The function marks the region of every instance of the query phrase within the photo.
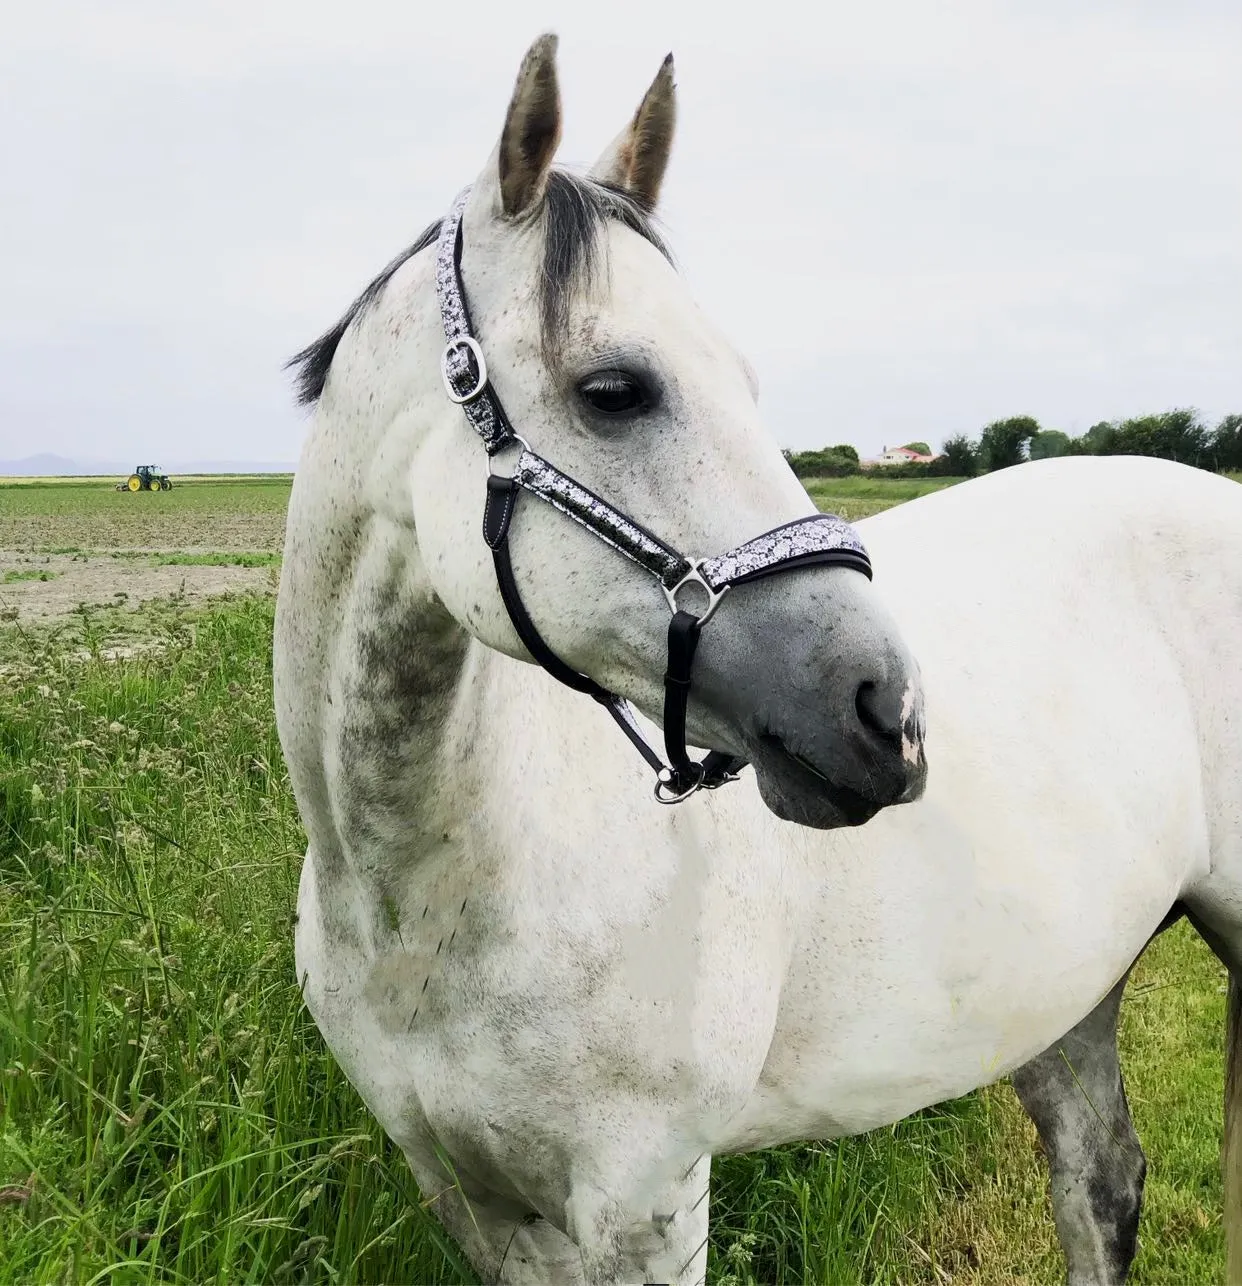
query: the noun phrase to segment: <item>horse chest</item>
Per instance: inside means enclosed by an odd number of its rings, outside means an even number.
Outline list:
[[[316,986],[313,966],[308,997],[317,1022],[353,1082],[392,1136],[404,1144],[431,1132],[465,1168],[507,1188],[533,1166],[538,1173],[555,1169],[554,1156],[581,1150],[600,1135],[651,1127],[707,1137],[741,1109],[759,1076],[774,1027],[785,949],[776,916],[751,915],[736,935],[701,932],[701,922],[717,913],[713,897],[695,907],[686,906],[675,882],[615,901],[588,895],[572,883],[497,880],[495,871],[448,861],[443,874],[368,914],[377,923],[371,942],[329,995]],[[309,928],[299,946],[299,967],[339,956],[334,944],[314,940]],[[746,969],[737,970],[719,957],[725,943],[746,955]],[[302,898],[313,917],[314,898]]]

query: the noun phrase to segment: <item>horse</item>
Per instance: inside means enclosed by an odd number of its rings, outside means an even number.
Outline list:
[[[825,528],[760,418],[754,372],[693,303],[653,221],[676,121],[671,56],[622,131],[587,175],[553,166],[562,123],[552,35],[525,54],[496,148],[464,197],[370,284],[338,324],[294,359],[312,419],[292,495],[273,638],[278,729],[308,841],[298,894],[294,955],[305,1004],[341,1068],[406,1159],[429,1204],[486,1282],[703,1282],[712,1156],[866,1131],[1009,1075],[1043,1142],[1070,1282],[1121,1282],[1134,1252],[1146,1162],[1126,1104],[1116,1051],[1117,1012],[1131,966],[1162,927],[1186,914],[1229,969],[1225,1223],[1237,1230],[1242,914],[1242,493],[1232,481],[1168,462],[1067,457],[1001,470],[865,520]],[[761,253],[781,254],[778,225],[758,238]],[[643,735],[664,723],[667,763]]]

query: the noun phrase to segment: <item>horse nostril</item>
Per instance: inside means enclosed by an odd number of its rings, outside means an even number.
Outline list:
[[[901,702],[893,693],[882,690],[873,682],[867,681],[861,684],[856,692],[855,707],[860,721],[866,729],[882,740],[899,745],[902,737]]]

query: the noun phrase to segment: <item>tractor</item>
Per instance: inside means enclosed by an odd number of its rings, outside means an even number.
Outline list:
[[[172,481],[160,471],[160,465],[139,465],[126,482],[116,484],[116,490],[135,492],[144,490],[159,491],[172,489]]]

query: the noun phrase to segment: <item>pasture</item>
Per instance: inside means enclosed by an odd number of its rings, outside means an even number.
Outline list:
[[[108,481],[0,485],[0,805],[0,1281],[472,1281],[468,1267],[423,1209],[406,1168],[328,1056],[303,1009],[293,974],[291,921],[303,842],[272,719],[270,659],[274,586],[289,479],[241,479],[180,484],[169,494],[116,494]],[[711,1276],[714,1283],[1059,1281],[1062,1273],[1035,1133],[1003,1083],[861,1138],[721,1159],[713,1166]],[[1155,942],[1137,970],[1123,1006],[1122,1047],[1130,1099],[1150,1165],[1134,1282],[1216,1282],[1223,1262],[1218,1166],[1225,974],[1184,924]],[[945,484],[857,478],[811,482],[818,505],[854,520]],[[51,597],[85,567],[85,597]],[[241,574],[235,582],[193,584],[197,572]]]

